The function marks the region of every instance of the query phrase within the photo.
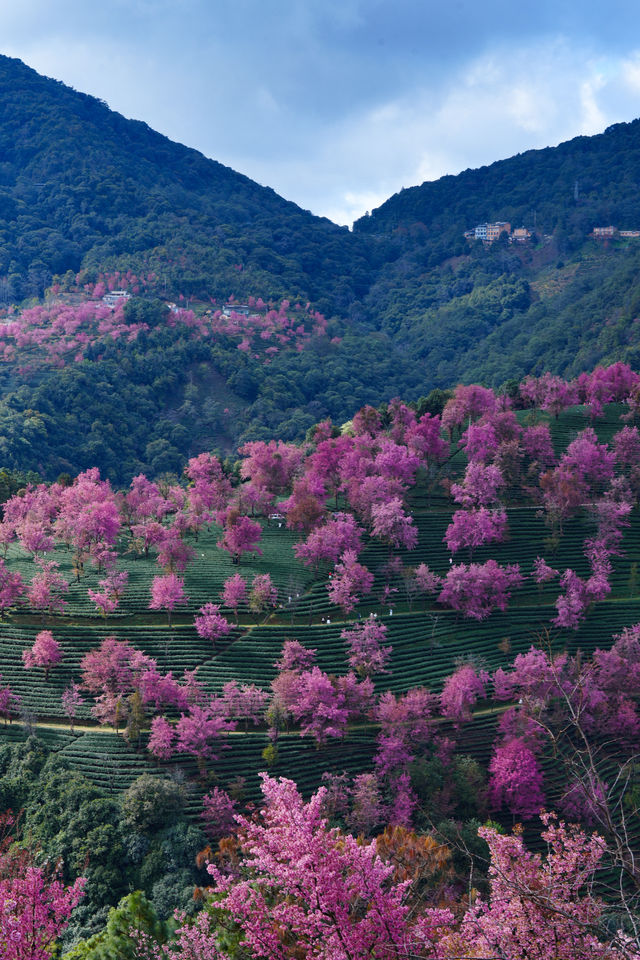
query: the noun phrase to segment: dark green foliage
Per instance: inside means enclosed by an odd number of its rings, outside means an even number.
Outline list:
[[[131,891],[141,889],[149,900],[141,894],[122,902],[114,915],[111,911],[106,931],[93,944],[92,949],[123,933],[124,926],[138,918],[142,928],[161,938],[166,936],[166,928],[158,919],[166,920],[176,907],[193,910],[193,886],[206,880],[206,873],[196,868],[195,857],[206,841],[201,829],[185,820],[184,793],[174,782],[144,774],[119,796],[107,795],[104,790],[71,768],[64,756],[49,751],[43,739],[32,737],[17,743],[4,743],[0,748],[0,803],[3,809],[22,810],[21,823],[24,835],[41,858],[60,862],[64,879],[68,882],[83,874],[87,879],[84,896],[74,914],[65,942],[102,931],[110,907]],[[129,956],[126,952],[86,953],[90,958]]]
[[[471,757],[463,755],[453,757],[445,768],[441,760],[435,757],[429,760],[423,760],[413,763],[411,771],[411,783],[418,799],[418,823],[425,829],[430,829],[436,824],[448,818],[459,821],[467,821],[473,819],[484,819],[486,815],[485,787],[486,775],[479,763]]]
[[[52,275],[87,268],[87,282],[98,269],[120,267],[156,273],[164,294],[224,298],[233,293],[240,299],[259,292],[267,299],[284,297],[326,300],[329,310],[344,309],[352,299],[366,292],[370,271],[368,245],[326,220],[317,218],[232,170],[152,131],[146,124],[125,119],[98,100],[39,75],[19,61],[0,57],[0,233],[0,276],[8,276],[6,296],[15,299],[42,294]]]
[[[454,383],[477,381],[496,386],[547,369],[570,377],[601,362],[640,362],[640,241],[596,242],[588,237],[594,225],[640,226],[640,121],[614,126],[598,137],[584,137],[400,192],[349,231],[315,217],[233,171],[110,111],[104,103],[42,77],[16,60],[1,57],[0,66],[0,306],[42,296],[55,274],[66,291],[95,283],[100,273],[130,270],[147,278],[146,293],[125,305],[126,321],[150,326],[134,343],[99,341],[88,346],[84,362],[57,371],[18,363],[0,363],[0,465],[11,471],[36,470],[50,479],[93,466],[120,484],[139,472],[179,474],[187,458],[209,448],[227,456],[245,439],[301,439],[314,424],[329,416],[339,425],[364,404],[378,405],[395,395],[420,402],[420,412],[437,413]],[[313,336],[302,352],[284,344],[266,366],[260,350],[238,351],[238,337],[193,340],[181,327],[166,326],[167,298],[194,306],[197,313],[232,296],[239,300],[309,302],[329,318],[326,336]],[[462,231],[481,221],[499,219],[535,228],[536,239],[524,247],[510,246],[504,237],[488,248],[463,240]]]
[[[146,944],[141,943],[141,937],[149,938],[152,943],[162,944],[166,941],[170,933],[170,924],[159,920],[153,905],[142,892],[138,890],[124,897],[117,906],[110,908],[106,925],[104,929],[87,940],[82,940],[64,955],[64,960],[138,960],[151,956],[146,951]]]
[[[143,774],[125,791],[122,800],[123,825],[129,830],[147,833],[155,830],[164,825],[178,813],[183,799],[183,791],[178,784],[172,781],[151,776],[150,774]]]

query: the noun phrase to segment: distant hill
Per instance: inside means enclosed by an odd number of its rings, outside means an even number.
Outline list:
[[[549,369],[571,375],[614,356],[636,365],[640,359],[637,316],[640,311],[640,242],[636,239],[593,240],[593,227],[613,225],[620,230],[640,229],[640,121],[612,126],[603,135],[576,138],[551,149],[535,150],[477,169],[401,191],[354,225],[354,231],[379,243],[393,243],[394,251],[362,304],[362,315],[393,336],[396,346],[428,365],[431,386],[478,379],[497,385],[509,376]],[[465,241],[463,233],[480,223],[500,221],[529,228],[535,239],[522,247],[506,244],[506,237],[490,246]]]
[[[593,240],[593,226],[640,227],[640,121],[614,126],[598,137],[582,137],[400,192],[348,230],[314,216],[240,174],[110,110],[103,102],[39,75],[19,61],[0,56],[0,308],[66,301],[77,306],[109,278],[142,277],[132,318],[152,327],[135,340],[82,327],[80,348],[65,366],[59,352],[47,363],[51,329],[45,336],[37,323],[0,347],[0,466],[54,476],[95,465],[119,483],[139,472],[180,471],[186,457],[210,447],[225,455],[245,438],[300,440],[312,425],[329,416],[339,425],[363,404],[379,405],[396,394],[415,400],[435,389],[473,380],[508,389],[508,379],[549,370],[568,376],[618,359],[640,368],[640,239]],[[270,333],[256,325],[248,337],[226,335],[208,318],[232,298],[285,312]],[[535,236],[521,247],[502,238],[489,246],[464,239],[464,231],[479,223],[501,220],[528,227]],[[166,301],[195,310],[193,325],[172,324]]]
[[[151,130],[145,123],[125,119],[97,99],[41,76],[18,60],[0,56],[0,274],[8,277],[12,297],[41,294],[53,275],[86,267],[118,267],[153,270],[161,276],[166,293],[225,299],[232,292],[240,299],[257,290],[265,298],[286,296],[321,301],[327,312],[346,307],[350,300],[366,291],[369,281],[368,247],[344,228],[314,216],[240,174]]]
[[[573,242],[579,246],[594,226],[613,223],[623,230],[640,224],[640,120],[612,125],[602,135],[579,136],[556,147],[527,151],[512,158],[400,191],[367,216],[360,218],[354,225],[354,232],[379,235],[388,232],[405,233],[423,242],[427,236],[433,240],[454,237],[461,249],[461,233],[481,221],[510,221],[514,227],[524,223],[542,235],[562,231],[561,244]]]

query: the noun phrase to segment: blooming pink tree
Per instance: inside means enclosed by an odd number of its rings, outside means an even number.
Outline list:
[[[486,463],[494,457],[499,445],[499,441],[494,427],[491,422],[484,421],[470,424],[463,434],[459,442],[459,446],[463,447],[469,460],[478,460]]]
[[[312,735],[318,744],[324,744],[328,738],[341,738],[345,735],[347,723],[363,714],[369,705],[373,696],[373,684],[368,678],[360,684],[353,673],[338,677],[331,677],[315,666],[309,670],[300,673],[295,679],[295,684],[291,689],[292,696],[287,705],[292,716],[301,724],[301,735]]]
[[[549,960],[621,960],[637,956],[635,945],[619,933],[612,938],[607,933],[605,923],[606,905],[593,894],[592,881],[605,852],[605,843],[599,835],[588,836],[577,827],[567,827],[547,814],[542,817],[545,828],[541,836],[547,845],[548,855],[532,854],[525,848],[521,834],[501,835],[495,830],[483,826],[478,833],[489,845],[491,860],[489,871],[490,892],[487,900],[480,899],[465,912],[460,929],[460,935],[446,952],[445,956],[526,957],[535,956]]]
[[[88,590],[88,595],[95,604],[101,615],[105,617],[110,613],[114,612],[119,607],[119,602],[125,591],[126,586],[128,582],[128,572],[125,571],[119,572],[112,570],[107,577],[99,582],[100,591]]]
[[[173,676],[172,671],[162,675],[154,664],[148,668],[141,671],[137,679],[137,690],[145,708],[152,706],[156,711],[168,707],[183,710],[189,709],[189,695],[186,685],[181,685]]]
[[[489,802],[494,810],[498,810],[505,806],[515,817],[521,817],[527,820],[540,813],[545,803],[542,773],[534,752],[529,745],[520,738],[511,738],[496,746],[489,767],[490,777],[488,785]]]
[[[507,529],[507,514],[503,509],[491,510],[483,507],[473,510],[459,510],[454,513],[451,522],[446,530],[444,538],[450,552],[454,553],[463,548],[468,548],[470,557],[476,547],[491,542],[503,542]]]
[[[222,701],[224,705],[225,714],[229,719],[243,721],[246,729],[250,723],[258,727],[264,720],[265,712],[269,698],[269,693],[253,684],[239,684],[235,681],[230,681],[223,686],[222,693]]]
[[[218,787],[214,788],[202,798],[203,808],[201,818],[204,822],[204,831],[210,839],[217,840],[232,833],[235,826],[236,803],[226,791]]]
[[[412,914],[406,901],[407,886],[392,879],[393,867],[376,856],[375,843],[363,843],[337,829],[330,829],[321,812],[326,792],[323,787],[305,804],[292,780],[275,781],[263,775],[264,810],[261,822],[238,818],[242,833],[239,872],[232,876],[224,874],[211,863],[208,868],[213,878],[213,894],[219,908],[242,930],[243,946],[250,957],[263,958],[266,952],[280,960],[331,960],[359,960],[380,955],[436,957],[435,939],[453,921],[449,910],[424,909],[419,916]],[[210,943],[215,941],[214,925],[210,925]]]
[[[446,678],[440,698],[440,706],[443,716],[450,718],[457,724],[471,720],[471,712],[478,699],[485,699],[487,695],[486,688],[490,675],[484,670],[478,670],[471,664],[463,664],[452,674]]]
[[[62,613],[66,606],[66,602],[62,595],[68,591],[69,584],[58,572],[59,564],[55,561],[48,561],[38,558],[35,562],[40,570],[33,577],[27,591],[27,601],[32,608],[42,611],[43,624],[46,616],[54,613]]]
[[[525,428],[522,435],[522,445],[527,456],[531,461],[536,463],[540,466],[545,467],[554,464],[555,460],[555,454],[548,424],[539,424]]]
[[[409,450],[424,463],[438,462],[446,456],[448,451],[448,446],[440,435],[441,429],[440,417],[426,413],[414,424],[409,426],[405,433],[405,442]]]
[[[223,601],[224,605],[233,610],[236,617],[236,623],[238,618],[238,608],[243,604],[247,604],[247,584],[244,578],[240,574],[236,574],[224,581],[223,590],[220,596]]]
[[[233,563],[238,563],[243,553],[252,552],[262,556],[262,552],[257,545],[262,535],[262,529],[259,523],[252,521],[248,516],[235,516],[231,513],[226,520],[223,538],[216,544],[231,554]]]
[[[382,694],[375,708],[375,718],[380,724],[380,732],[377,739],[378,748],[375,759],[375,766],[380,784],[385,786],[391,800],[388,813],[389,823],[409,827],[417,799],[410,785],[409,765],[416,757],[417,751],[427,743],[431,736],[431,719],[435,698],[423,688],[414,688],[397,698],[389,691]]]
[[[527,377],[520,385],[520,395],[527,402],[553,414],[557,418],[562,410],[578,402],[578,391],[576,385],[567,382],[558,376],[546,372],[543,376],[537,379],[533,377]]]
[[[345,613],[350,613],[355,607],[361,595],[369,593],[374,581],[374,576],[366,567],[357,561],[357,556],[354,551],[347,550],[335,567],[333,576],[327,586],[330,601],[334,604],[341,607]]]
[[[147,748],[151,754],[160,760],[166,760],[170,758],[174,752],[175,748],[176,733],[174,728],[164,716],[157,716],[152,719],[150,736],[147,744]]]
[[[156,665],[154,661],[130,645],[111,636],[105,638],[99,647],[88,652],[81,661],[82,687],[94,695],[95,704],[91,712],[102,722],[108,722],[115,726],[124,717],[126,697],[138,686],[141,673]]]
[[[199,611],[194,621],[195,628],[199,636],[211,641],[215,645],[216,641],[230,634],[233,630],[233,626],[220,612],[220,605],[207,602]]]
[[[439,602],[461,612],[467,617],[479,620],[485,619],[494,609],[505,610],[513,588],[519,585],[523,578],[518,564],[502,567],[492,559],[483,564],[455,565],[451,567],[444,581],[443,587],[438,598]]]
[[[486,465],[479,461],[473,460],[467,466],[462,484],[452,484],[451,491],[455,501],[466,508],[488,506],[496,502],[498,498],[498,492],[504,485],[504,479],[499,468],[493,464]]]
[[[0,950],[3,960],[50,960],[58,937],[67,926],[71,913],[82,897],[85,878],[78,878],[72,885],[65,885],[56,871],[35,865],[31,857],[13,854],[6,848],[0,855],[0,945]]]
[[[169,627],[171,625],[171,615],[176,606],[183,604],[187,602],[187,598],[184,592],[184,581],[175,574],[171,573],[164,576],[157,576],[153,579],[151,589],[151,600],[149,604],[150,609],[167,611]]]
[[[357,554],[362,548],[361,540],[364,530],[357,522],[351,513],[337,513],[323,525],[313,530],[304,543],[297,544],[294,548],[296,555],[305,565],[317,567],[323,562],[336,563],[347,550],[353,551]]]
[[[361,676],[371,676],[376,673],[387,672],[386,667],[392,650],[392,646],[383,646],[387,631],[386,626],[371,614],[369,617],[342,631],[340,636],[346,642],[349,653],[348,661],[351,669]]]
[[[470,419],[474,420],[483,415],[492,413],[496,410],[497,398],[492,390],[478,385],[458,385],[455,389],[453,397],[447,401],[442,416],[442,427],[450,433],[456,428],[459,428],[466,421]]]
[[[299,467],[303,456],[303,450],[295,445],[273,440],[267,443],[263,441],[250,441],[240,448],[239,452],[244,459],[241,463],[240,470],[241,477],[267,490],[274,495],[280,494],[286,490]]]
[[[121,520],[118,504],[108,481],[101,480],[98,468],[93,468],[78,475],[71,486],[62,489],[59,494],[59,510],[54,526],[58,535],[74,549],[74,563],[78,577],[82,570],[85,557],[94,557],[99,570],[103,565],[102,554],[105,549],[110,552],[114,546],[121,527]]]
[[[163,528],[164,532],[162,537],[157,541],[157,559],[160,566],[169,573],[184,572],[189,564],[195,557],[195,549],[183,540],[177,523],[173,524],[170,528]]]
[[[536,583],[540,584],[540,585],[558,576],[559,572],[546,563],[543,557],[537,556],[534,562],[534,568],[533,577]]]
[[[46,680],[47,679],[51,668],[61,662],[63,658],[62,648],[51,632],[47,630],[42,630],[36,636],[34,644],[30,649],[23,651],[22,656],[25,668],[41,667],[44,671]]]
[[[396,548],[402,547],[407,550],[413,549],[418,541],[418,532],[414,525],[411,517],[404,512],[402,501],[398,498],[394,498],[388,501],[373,505],[371,509],[372,527],[372,534]]]
[[[279,671],[301,671],[310,667],[315,660],[316,650],[304,647],[299,641],[291,640],[285,640],[283,644],[281,656],[280,660],[276,661],[276,666]]]
[[[427,564],[421,563],[414,569],[413,582],[416,592],[425,596],[436,592],[441,585],[442,579],[431,570]]]
[[[4,685],[0,684],[0,714],[4,719],[6,723],[16,712],[20,705],[20,698],[14,693],[9,685]],[[0,682],[3,676],[0,673]]]
[[[0,616],[16,604],[23,595],[25,588],[20,572],[12,573],[7,567],[4,561],[0,558]]]
[[[182,714],[176,725],[176,751],[193,755],[197,759],[199,770],[203,776],[206,771],[207,763],[217,760],[219,756],[219,750],[224,747],[223,737],[235,728],[235,723],[219,715],[208,706],[193,705],[188,714]]]
[[[584,618],[593,599],[585,582],[572,569],[566,569],[559,580],[564,592],[559,595],[555,603],[557,615],[552,622],[556,626],[568,629],[577,629]]]
[[[80,688],[78,684],[72,683],[65,688],[61,696],[62,709],[70,722],[70,730],[73,734],[74,724],[79,709],[84,702],[80,692]]]
[[[279,507],[286,516],[287,528],[295,530],[309,532],[324,518],[326,494],[324,482],[319,478],[311,474],[294,482],[292,494],[288,499],[280,502]]]

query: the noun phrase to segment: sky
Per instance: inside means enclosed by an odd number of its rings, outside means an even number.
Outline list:
[[[348,225],[401,189],[585,134],[600,133],[610,124],[640,117],[640,7],[637,0],[536,0],[525,3],[514,0],[99,0],[0,0],[0,53],[21,59],[39,72],[99,98],[127,117],[142,120],[163,134],[237,170],[318,215]]]

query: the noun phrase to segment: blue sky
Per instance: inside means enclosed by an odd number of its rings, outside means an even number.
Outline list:
[[[526,5],[514,0],[237,0],[102,0],[98,6],[81,0],[0,0],[0,51],[82,91],[96,95],[125,116],[135,118],[274,189],[314,213],[348,224],[401,188],[577,136],[602,132],[609,124],[640,117],[640,9],[636,1],[542,0]]]

